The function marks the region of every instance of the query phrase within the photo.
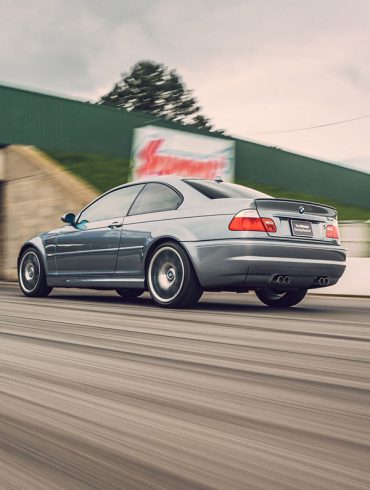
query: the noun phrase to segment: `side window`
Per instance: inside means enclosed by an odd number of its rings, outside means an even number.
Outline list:
[[[143,187],[143,185],[134,185],[128,187],[120,188],[105,195],[96,201],[83,211],[78,221],[86,221],[91,222],[104,220],[112,218],[122,217],[126,215],[133,201]]]
[[[129,214],[132,215],[148,213],[176,209],[181,202],[182,198],[173,189],[166,185],[158,183],[148,183],[144,188],[134,203]]]

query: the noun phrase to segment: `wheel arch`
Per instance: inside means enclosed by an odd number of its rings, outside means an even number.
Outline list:
[[[19,269],[20,261],[23,254],[26,250],[31,248],[36,249],[39,253],[43,263],[43,266],[46,273],[47,271],[45,253],[43,249],[42,242],[41,240],[38,236],[37,238],[29,240],[23,244],[18,254],[17,261],[17,270]],[[38,241],[40,241],[41,242],[39,245]]]
[[[151,243],[147,250],[145,254],[144,261],[144,271],[145,287],[147,290],[146,277],[150,259],[154,252],[161,244],[171,242],[176,243],[184,252],[187,256],[189,260],[195,275],[199,283],[199,278],[191,256],[188,251],[180,241],[174,237],[169,235],[170,236],[163,236],[158,238]]]

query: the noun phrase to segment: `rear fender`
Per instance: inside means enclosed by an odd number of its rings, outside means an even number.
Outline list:
[[[154,251],[160,244],[168,242],[173,242],[180,246],[184,251],[188,257],[192,265],[199,282],[199,278],[197,268],[192,256],[187,246],[172,235],[168,234],[169,235],[163,235],[152,240],[148,245],[144,253],[143,262],[144,265],[143,270],[144,277],[145,277],[150,257]]]

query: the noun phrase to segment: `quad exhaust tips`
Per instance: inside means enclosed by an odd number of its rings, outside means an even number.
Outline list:
[[[327,277],[319,277],[317,280],[318,284],[321,286],[328,286],[329,284],[329,278]]]
[[[286,286],[290,284],[292,279],[288,276],[282,275],[275,275],[272,280],[272,282],[281,286]],[[315,284],[324,287],[324,286],[328,286],[330,282],[328,277],[324,276],[320,276],[322,277],[317,277],[315,280]]]
[[[291,281],[289,276],[278,275],[274,277],[273,282],[277,283],[281,285],[286,285],[290,284]]]

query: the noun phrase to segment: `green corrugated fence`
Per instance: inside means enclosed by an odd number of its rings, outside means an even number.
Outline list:
[[[71,152],[82,152],[103,154],[126,158],[130,156],[133,129],[148,124],[152,124],[214,136],[210,133],[156,119],[144,114],[132,113],[73,100],[52,96],[0,85],[0,144],[21,144],[32,145],[49,150],[61,150]],[[237,181],[248,181],[330,198],[342,203],[370,209],[370,175],[307,157],[258,144],[236,139],[236,155],[235,164]]]

